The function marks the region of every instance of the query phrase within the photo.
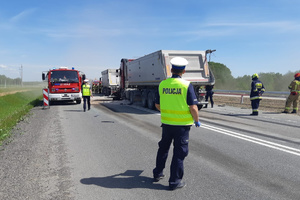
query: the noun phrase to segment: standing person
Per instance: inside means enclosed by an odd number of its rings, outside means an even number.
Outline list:
[[[283,113],[289,113],[289,110],[292,104],[293,104],[293,109],[292,113],[297,113],[298,111],[298,107],[300,92],[300,73],[296,73],[294,76],[295,79],[294,79],[288,87],[289,88],[291,93],[290,94],[286,101],[285,110],[284,109]]]
[[[88,105],[88,110],[90,110],[90,99],[91,95],[93,97],[91,88],[89,84],[89,80],[87,79],[86,80],[85,78],[84,83],[82,86],[83,105],[83,109],[85,113],[86,111],[86,101]]]
[[[156,159],[156,166],[153,171],[154,182],[156,182],[165,177],[163,173],[168,155],[168,153],[172,140],[174,145],[172,162],[170,168],[169,188],[173,190],[181,188],[187,185],[182,180],[184,169],[183,162],[188,153],[189,132],[192,125],[195,124],[198,128],[200,125],[198,114],[198,110],[197,106],[198,102],[193,87],[190,82],[183,79],[181,77],[185,72],[185,67],[188,63],[188,61],[181,57],[174,57],[171,61],[172,67],[171,71],[173,76],[161,82],[159,86],[159,92],[156,96],[155,103],[156,108],[161,112],[162,132],[162,137],[158,144],[159,146]]]
[[[252,114],[250,115],[258,115],[258,111],[260,100],[263,98],[261,97],[265,90],[263,83],[258,79],[260,77],[256,73],[252,75],[252,79],[251,88],[250,97],[252,109]]]
[[[205,88],[206,92],[205,99],[206,103],[208,100],[209,97],[210,99],[211,107],[212,109],[214,104],[213,97],[213,93],[214,95],[213,89],[214,85],[206,85]],[[207,108],[208,104],[206,104],[204,108]]]

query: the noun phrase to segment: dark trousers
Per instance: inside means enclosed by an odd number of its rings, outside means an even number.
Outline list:
[[[188,154],[188,147],[190,126],[176,126],[162,124],[162,137],[159,143],[158,142],[159,148],[157,153],[156,162],[156,167],[153,171],[154,178],[162,175],[168,155],[169,149],[172,142],[174,147],[173,152],[173,157],[171,162],[170,171],[170,175],[169,182],[170,186],[175,186],[179,184],[183,176],[184,172],[184,167],[183,162],[185,158]]]
[[[213,91],[207,91],[205,97],[205,101],[208,101],[208,98],[210,98],[211,105],[212,107],[214,103],[213,98]]]
[[[90,109],[90,96],[83,96],[83,109],[86,110],[86,101],[88,105],[88,109]]]
[[[260,102],[261,99],[253,99],[255,100],[251,100],[252,112],[254,113],[258,113],[258,110]]]

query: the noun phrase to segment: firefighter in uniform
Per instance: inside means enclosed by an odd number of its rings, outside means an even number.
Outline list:
[[[155,183],[166,176],[163,173],[168,155],[169,149],[172,142],[174,147],[173,152],[173,156],[170,169],[169,188],[173,190],[181,188],[185,186],[185,182],[182,181],[184,170],[183,162],[188,153],[189,134],[190,128],[194,123],[196,127],[200,127],[200,123],[198,115],[198,110],[197,106],[198,102],[193,87],[190,82],[183,79],[181,77],[185,72],[185,67],[188,63],[188,61],[181,57],[174,57],[170,62],[172,65],[172,77],[162,81],[159,86],[159,92],[156,94],[155,103],[156,108],[161,112],[162,132],[162,137],[158,144],[159,146],[156,159],[156,167],[152,170]]]
[[[83,86],[82,84],[82,88],[83,104],[83,109],[85,113],[86,109],[86,101],[88,105],[88,110],[90,110],[90,99],[91,95],[93,97],[91,88],[88,82],[90,81],[87,79],[85,79],[84,82]]]
[[[295,78],[288,87],[290,90],[290,94],[286,101],[285,110],[284,109],[283,113],[289,113],[289,110],[292,104],[293,104],[293,109],[292,113],[297,113],[298,111],[298,107],[300,92],[300,73],[296,73],[294,76]]]
[[[262,99],[262,95],[265,91],[264,85],[263,84],[258,78],[260,77],[256,73],[252,75],[252,79],[251,88],[250,97],[252,109],[252,114],[250,115],[258,115],[258,111],[260,100]]]

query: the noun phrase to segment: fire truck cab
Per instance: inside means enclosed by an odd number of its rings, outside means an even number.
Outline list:
[[[57,69],[54,69],[42,73],[42,78],[43,80],[48,82],[49,96],[49,100],[51,104],[51,101],[76,101],[77,105],[81,103],[82,96],[81,89],[82,83],[85,78],[85,75],[81,72],[72,68],[73,69],[68,69],[68,67],[61,67]]]

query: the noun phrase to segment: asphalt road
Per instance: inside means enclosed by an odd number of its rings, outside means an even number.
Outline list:
[[[62,199],[89,200],[102,199],[106,200],[132,199],[189,199],[193,200],[204,199],[214,199],[218,200],[233,199],[271,199],[300,199],[300,177],[299,173],[300,163],[300,138],[299,134],[300,122],[299,116],[267,112],[263,112],[258,116],[249,116],[250,110],[230,107],[219,107],[204,109],[200,111],[199,117],[202,124],[200,128],[192,127],[190,134],[190,152],[185,161],[185,172],[184,179],[187,184],[185,188],[173,191],[168,190],[169,167],[172,151],[170,153],[167,165],[165,170],[166,178],[157,183],[152,183],[152,170],[155,164],[155,158],[161,133],[159,112],[142,108],[137,104],[129,105],[125,102],[102,102],[96,96],[91,111],[82,112],[82,105],[70,104],[58,104],[44,110],[40,107],[34,108],[29,116],[16,127],[14,137],[8,144],[3,146],[0,152],[0,199],[38,199]]]

